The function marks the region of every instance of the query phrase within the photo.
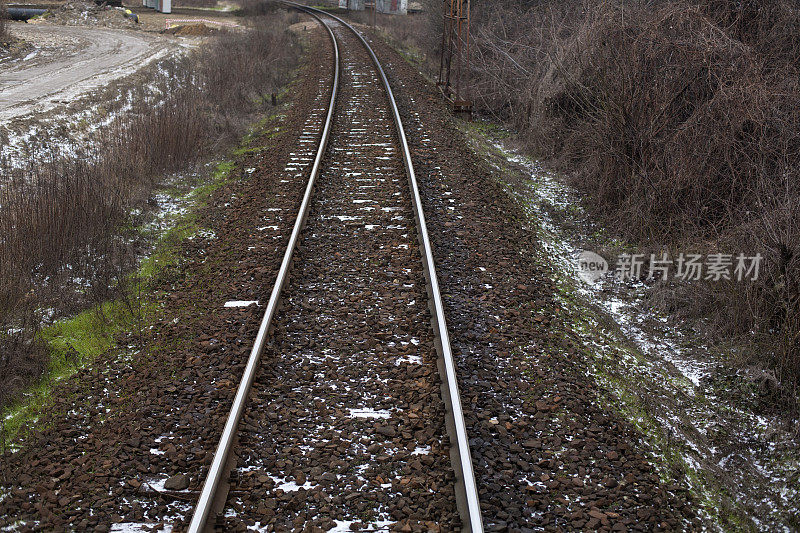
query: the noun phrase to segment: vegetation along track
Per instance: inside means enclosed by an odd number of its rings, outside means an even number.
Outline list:
[[[426,529],[428,519],[447,529],[457,524],[454,483],[433,355],[435,339],[426,322],[418,251],[407,231],[391,233],[388,225],[413,225],[400,157],[388,149],[396,140],[368,54],[342,26],[334,28],[343,43],[342,89],[330,139],[286,290],[249,397],[234,450],[238,456],[224,526],[236,531],[259,522],[265,530],[325,530],[342,522],[396,520],[390,529]],[[235,300],[267,302],[300,204],[328,110],[333,60],[328,35],[314,31],[292,92],[293,97],[236,158],[180,240],[157,259],[168,264],[147,286],[160,308],[120,338],[121,344],[61,383],[28,426],[31,431],[0,456],[0,530],[136,531],[189,520],[259,327],[263,308],[222,304]],[[616,416],[591,376],[586,350],[557,297],[560,281],[549,266],[553,259],[506,188],[516,186],[512,172],[499,173],[458,129],[472,127],[454,120],[441,102],[439,91],[385,43],[371,41],[395,90],[413,155],[448,317],[486,531],[576,530],[653,531],[701,529],[694,503],[678,485],[662,484],[635,429]],[[373,155],[370,172],[359,175],[356,160],[359,154]],[[381,123],[385,140],[366,140]],[[393,246],[407,255],[388,256]]]
[[[359,33],[336,16],[326,20],[298,5],[317,18],[329,29],[336,64],[328,114],[309,121],[300,146],[284,172],[297,180],[310,168],[310,176],[270,299],[239,388],[190,524],[190,531],[207,530],[209,518],[216,514],[226,530],[278,519],[277,527],[301,527],[311,524],[324,528],[361,522],[366,529],[403,521],[412,529],[440,528],[482,531],[479,505],[442,304],[411,157],[391,90],[377,58]],[[323,128],[318,137],[311,132],[316,125]],[[287,283],[292,263],[292,283]]]

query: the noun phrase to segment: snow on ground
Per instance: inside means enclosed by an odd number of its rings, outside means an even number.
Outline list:
[[[662,469],[662,478],[673,480],[675,471],[683,470],[706,515],[717,519],[731,517],[722,507],[730,503],[756,527],[787,531],[800,510],[800,456],[793,435],[784,430],[780,418],[757,415],[748,408],[751,398],[735,395],[728,398],[723,378],[741,379],[733,369],[726,368],[720,354],[714,353],[690,330],[672,325],[667,317],[658,315],[646,306],[647,283],[620,281],[611,271],[594,283],[581,279],[577,258],[585,250],[576,243],[593,242],[593,235],[603,234],[580,208],[580,196],[535,162],[496,142],[492,148],[512,166],[525,172],[528,176],[526,192],[518,197],[539,232],[541,243],[560,280],[563,307],[576,317],[576,329],[594,357],[593,371],[597,380],[612,392],[631,421],[642,430],[656,454],[654,463]],[[566,213],[573,223],[577,219],[583,228],[582,234],[577,234],[572,223],[567,228],[553,213]]]
[[[100,129],[110,126],[117,118],[134,110],[136,100],[147,99],[147,105],[155,105],[163,96],[159,80],[169,76],[162,63],[185,52],[189,46],[144,33],[119,30],[38,24],[34,25],[12,25],[12,32],[31,42],[37,48],[26,57],[7,62],[0,73],[0,159],[10,168],[23,168],[54,157],[84,157],[97,148],[91,139]],[[147,79],[136,79],[137,73],[146,71]]]

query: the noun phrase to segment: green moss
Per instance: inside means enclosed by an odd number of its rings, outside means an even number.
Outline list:
[[[234,156],[243,156],[243,155],[259,153],[267,149],[265,148],[267,147],[258,146],[254,147],[245,147],[237,148],[233,153]]]
[[[173,216],[170,229],[157,237],[153,252],[141,262],[137,271],[128,277],[129,287],[127,298],[108,302],[46,327],[40,334],[50,353],[49,367],[39,383],[26,391],[21,400],[5,408],[1,414],[0,442],[19,441],[38,418],[51,405],[53,387],[60,381],[69,377],[115,347],[115,339],[125,332],[143,329],[154,321],[160,307],[148,288],[166,268],[176,266],[180,260],[182,243],[203,229],[198,222],[198,212],[207,205],[214,192],[229,182],[237,164],[234,160],[224,160],[216,163],[209,176],[201,183],[174,183],[160,191],[186,203],[189,207],[185,213]]]
[[[94,309],[84,311],[73,317],[55,323],[43,329],[41,333],[41,338],[49,348],[50,356],[47,377],[34,387],[26,392],[24,399],[3,411],[3,437],[9,441],[20,435],[27,423],[33,421],[51,402],[52,385],[69,377],[107,351],[113,346],[115,337],[152,316],[158,310],[152,302],[142,302],[141,305],[131,306],[128,302],[116,301],[105,303]]]
[[[468,130],[486,137],[497,139],[505,139],[512,136],[512,132],[503,126],[498,124],[482,120],[475,120],[477,121],[465,122],[463,124],[464,128]],[[492,146],[493,149],[498,152],[497,148]]]

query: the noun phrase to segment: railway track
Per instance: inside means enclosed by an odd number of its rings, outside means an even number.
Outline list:
[[[285,171],[298,179],[307,174],[308,181],[271,295],[233,404],[189,526],[189,531],[205,531],[216,525],[228,530],[250,526],[279,529],[384,528],[400,523],[408,530],[441,528],[483,531],[479,503],[442,302],[414,170],[400,115],[384,72],[371,48],[355,29],[337,17],[292,3],[321,22],[329,34],[334,60],[328,108],[308,123],[301,144]]]

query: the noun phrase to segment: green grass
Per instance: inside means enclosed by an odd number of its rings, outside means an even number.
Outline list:
[[[120,330],[119,326],[127,322],[128,310],[116,302],[106,302],[97,310],[91,310],[85,311],[73,318],[53,324],[42,332],[42,337],[47,341],[51,351],[51,373],[57,373],[85,362],[93,360],[111,347],[113,340],[113,334]]]
[[[208,202],[214,192],[230,181],[230,177],[237,164],[233,161],[225,160],[218,163],[205,181],[193,187],[182,198],[190,207],[186,213],[174,218],[172,227],[158,237],[153,253],[142,261],[138,270],[129,276],[130,288],[126,299],[110,301],[44,328],[39,336],[50,352],[49,365],[44,377],[34,386],[27,390],[21,399],[7,407],[1,413],[0,439],[6,443],[24,438],[40,415],[52,405],[52,395],[54,386],[75,373],[115,347],[115,339],[126,332],[142,330],[154,320],[161,307],[147,288],[167,267],[176,266],[180,260],[181,243],[201,230],[197,214]],[[171,189],[178,196],[177,189]]]
[[[105,302],[97,308],[84,311],[73,317],[55,323],[43,329],[40,335],[48,347],[50,354],[49,365],[45,377],[35,386],[27,391],[23,399],[2,412],[4,438],[8,441],[24,434],[27,423],[35,420],[41,412],[49,406],[53,385],[69,377],[107,351],[113,346],[116,336],[147,320],[157,310],[153,302],[145,302],[135,307],[121,301]]]

